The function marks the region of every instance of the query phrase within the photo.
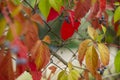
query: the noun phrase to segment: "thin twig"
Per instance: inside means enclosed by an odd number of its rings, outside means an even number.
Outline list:
[[[63,63],[63,64],[67,66],[67,62],[60,56],[54,52],[55,51],[50,50],[52,56],[53,55],[54,56]]]

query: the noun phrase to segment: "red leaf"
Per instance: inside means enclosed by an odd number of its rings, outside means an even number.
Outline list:
[[[80,22],[78,21],[73,21],[73,14],[70,19],[70,17],[66,17],[68,18],[63,22],[60,32],[61,34],[61,38],[64,40],[67,40],[69,38],[74,34],[75,30],[77,31],[80,24]],[[72,17],[72,21],[71,19]]]
[[[66,40],[71,37],[74,33],[74,28],[71,23],[70,23],[65,20],[62,25],[60,33],[61,33],[61,38],[64,40]]]
[[[41,71],[38,71],[36,66],[34,62],[32,61],[30,62],[29,63],[30,73],[31,73],[33,80],[40,80],[42,75]]]
[[[99,4],[97,0],[96,3],[90,8],[90,12],[88,17],[87,20],[89,20],[90,22],[90,20],[95,18],[99,10]]]
[[[96,17],[100,18],[102,16],[102,12],[104,12],[106,8],[106,0],[99,0],[99,6],[100,4],[99,9],[99,11]]]
[[[27,61],[27,54],[28,56],[27,52],[28,54],[28,50],[27,47],[22,43],[23,42],[19,40],[21,39],[17,38],[12,42],[11,49],[12,51],[12,48],[14,53],[14,48],[15,49],[18,48],[16,52],[15,50],[15,53],[17,53],[17,57],[18,59],[22,59],[26,60],[26,63]],[[18,76],[26,70],[27,63],[26,64],[25,62],[24,64],[17,64],[17,76]]]
[[[48,22],[55,19],[59,16],[59,13],[52,8],[51,7],[50,12],[47,18],[47,22]]]
[[[100,10],[103,11],[105,10],[106,6],[106,0],[99,0],[100,4]]]
[[[27,60],[27,56],[28,50],[27,48],[19,38],[16,38],[12,43],[11,48],[19,48],[17,52],[17,57],[20,58],[26,58]]]
[[[0,60],[1,60],[0,63],[0,80],[15,80],[13,69],[12,62],[11,54],[8,52],[4,57],[3,53],[0,53],[0,58],[3,58],[1,59]]]
[[[85,16],[88,11],[89,11],[91,4],[91,0],[79,0],[76,6],[75,11],[75,17],[76,19],[80,19]]]
[[[75,21],[74,24],[74,28],[77,32],[80,24],[80,22],[79,21]]]
[[[35,71],[31,72],[31,73],[33,80],[40,80],[42,75],[41,71]]]

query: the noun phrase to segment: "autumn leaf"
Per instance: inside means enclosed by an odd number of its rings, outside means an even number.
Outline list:
[[[70,17],[68,17],[68,19],[63,22],[62,26],[60,31],[61,37],[63,40],[67,40],[68,39],[74,34],[75,30],[77,31],[80,24],[80,22],[78,21],[74,21],[74,27],[72,24]]]
[[[51,7],[49,14],[47,18],[47,22],[51,21],[55,19],[59,16],[59,13],[52,8]]]
[[[17,71],[17,76],[18,76],[26,70],[27,60],[28,53],[28,49],[27,48],[24,44],[19,38],[15,38],[13,42],[11,44],[11,52],[15,54],[16,54],[17,58],[17,62],[16,60],[17,66],[17,70],[16,73]]]
[[[0,61],[0,79],[3,80],[15,80],[15,78],[13,70],[13,66],[12,62],[11,53],[10,54],[9,50],[5,56],[1,54],[3,54],[2,52],[0,55],[1,55],[0,58],[2,58],[2,61]]]
[[[85,80],[89,80],[89,71],[88,70],[84,70],[84,71],[83,75]]]
[[[77,2],[75,10],[75,19],[80,19],[84,17],[89,10],[91,5],[91,0],[81,0]]]
[[[42,26],[44,23],[40,15],[36,13],[35,14],[31,16],[31,19],[36,22],[41,24]]]
[[[88,40],[84,40],[84,41],[80,43],[78,51],[78,59],[80,64],[82,64],[82,62],[84,58],[87,48],[89,43],[92,42],[90,39],[86,39]]]
[[[98,73],[96,73],[95,79],[98,80],[103,80],[101,75]]]
[[[62,70],[58,75],[58,76],[57,80],[68,80],[68,75],[65,70]]]
[[[89,47],[88,47],[86,52],[85,59],[87,69],[91,72],[93,76],[96,76],[96,71],[98,67],[98,55],[94,47],[95,46],[91,46]]]
[[[99,2],[97,0],[92,7],[90,9],[90,13],[88,15],[87,19],[88,21],[93,20],[94,20],[95,17],[96,19],[96,16],[99,10]],[[96,21],[97,20],[95,20],[95,21]]]
[[[66,40],[71,37],[74,33],[74,29],[72,25],[73,24],[71,24],[66,21],[64,21],[62,25],[60,33],[61,33],[61,38],[64,40]]]
[[[48,46],[45,44],[40,40],[38,40],[33,48],[32,47],[31,54],[32,56],[31,57],[32,61],[33,59],[36,65],[37,69],[37,70],[41,70],[42,68],[46,66],[50,59],[50,52]]]
[[[110,53],[108,48],[105,44],[101,43],[98,43],[98,50],[100,55],[101,61],[103,64],[105,66],[109,64],[109,60],[110,56],[109,53]]]
[[[88,33],[90,37],[94,40],[96,40],[96,39],[98,35],[97,31],[93,28],[89,26],[88,29]]]
[[[38,32],[38,28],[36,24],[31,21],[26,20],[25,23],[25,25],[23,26],[25,26],[22,32],[22,36],[26,39],[23,39],[23,40],[29,51],[32,49],[33,45],[35,45],[35,43],[39,38]]]
[[[101,17],[103,12],[105,11],[106,7],[106,0],[99,0],[99,10],[96,17],[99,18]]]
[[[46,35],[43,40],[45,42],[49,44],[51,43],[51,39],[50,36]]]
[[[80,77],[79,71],[74,69],[72,71],[71,69],[68,75],[68,80],[78,80]]]

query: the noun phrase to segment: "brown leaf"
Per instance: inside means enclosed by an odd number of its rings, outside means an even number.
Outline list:
[[[31,59],[34,60],[34,61],[36,65],[38,70],[40,70],[47,65],[50,59],[50,52],[48,46],[45,44],[40,40],[39,39],[33,48],[32,47],[31,54]]]
[[[110,56],[109,53],[110,53],[108,48],[105,44],[101,43],[99,43],[98,46],[99,53],[100,55],[101,61],[103,64],[105,66],[109,64],[109,60]]]
[[[25,44],[28,48],[29,52],[35,44],[36,42],[39,38],[38,32],[38,28],[36,24],[31,21],[27,20],[24,26],[25,26],[23,31],[22,32],[22,33],[25,38],[25,40],[23,40]]]
[[[97,80],[102,80],[102,76],[101,75],[97,73],[95,77],[96,79]]]
[[[83,75],[85,80],[89,80],[89,71],[87,70],[85,70]]]
[[[91,4],[91,0],[79,0],[76,5],[75,12],[75,17],[76,19],[80,19],[85,16],[88,11],[89,11]]]
[[[36,13],[33,15],[32,15],[31,19],[36,22],[41,24],[42,26],[44,23],[40,15]]]
[[[98,67],[98,55],[94,47],[95,46],[92,46],[88,47],[88,48],[86,52],[85,58],[86,62],[86,66],[87,68],[92,74],[94,77],[96,75],[96,71]]]
[[[46,35],[43,40],[45,42],[49,44],[51,43],[51,40],[49,36],[47,35]]]
[[[86,39],[88,40],[85,40],[82,42],[81,43],[79,46],[78,53],[78,59],[80,64],[82,64],[82,62],[84,58],[84,56],[85,54],[89,43],[92,42],[90,39]]]
[[[0,63],[0,79],[3,80],[15,80],[13,69],[12,62],[11,54],[8,52],[5,56],[1,54],[0,58],[2,58],[2,61]]]

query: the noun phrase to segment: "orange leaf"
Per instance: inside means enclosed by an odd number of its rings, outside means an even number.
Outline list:
[[[51,40],[49,36],[47,35],[46,35],[43,40],[45,42],[49,44],[51,43]]]
[[[97,80],[102,80],[102,76],[101,75],[97,73],[95,77],[96,79]]]
[[[89,72],[90,71],[86,70],[84,71],[84,75],[83,75],[85,80],[89,80]]]
[[[79,46],[78,53],[78,59],[80,64],[82,64],[82,62],[84,58],[84,56],[85,54],[89,43],[92,42],[90,39],[86,39],[88,40],[85,40],[82,42],[81,43]]]
[[[110,56],[109,53],[110,53],[108,48],[105,44],[101,43],[98,44],[98,48],[100,55],[101,61],[103,64],[105,66],[109,64],[109,60]]]
[[[36,24],[30,21],[26,21],[25,25],[23,26],[25,26],[22,34],[25,36],[25,40],[23,40],[25,44],[28,48],[28,50],[31,50],[32,48],[35,44],[35,43],[39,38],[38,32],[38,28]]]
[[[34,60],[35,63],[38,70],[40,70],[44,67],[46,66],[50,59],[50,52],[48,46],[45,44],[40,40],[39,39],[31,51],[31,59]]]
[[[42,26],[44,23],[40,15],[36,13],[33,15],[32,15],[31,19],[36,22],[41,24]]]
[[[94,47],[95,46],[89,46],[91,47],[87,47],[89,48],[87,49],[85,58],[86,62],[86,66],[87,68],[92,74],[94,77],[96,74],[96,73],[98,66],[98,55]]]
[[[4,56],[3,57],[1,53],[0,59],[1,57],[2,59],[2,61],[0,63],[0,79],[3,80],[15,80],[13,69],[12,62],[11,54],[9,52]]]

